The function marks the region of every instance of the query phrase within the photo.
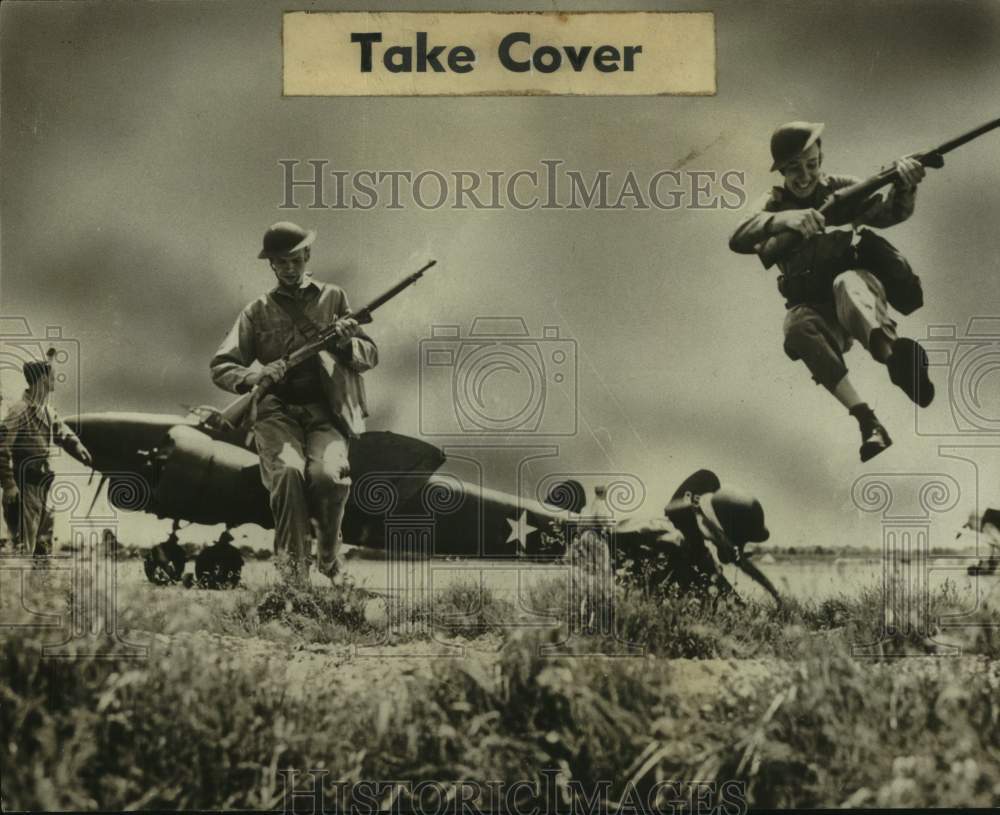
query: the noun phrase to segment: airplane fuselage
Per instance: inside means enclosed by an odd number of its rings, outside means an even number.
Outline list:
[[[512,557],[542,554],[542,532],[565,520],[568,514],[529,499],[522,499],[440,472],[446,456],[436,447],[414,438],[384,432],[367,433],[351,445],[351,467],[354,484],[343,525],[346,542],[375,549],[396,548],[418,549],[428,555]],[[109,497],[114,504],[116,480],[142,478],[149,489],[145,506],[119,505],[121,509],[140,509],[160,517],[211,525],[254,523],[266,528],[274,527],[268,496],[260,477],[258,456],[244,445],[232,443],[243,436],[212,427],[196,418],[172,415],[117,412],[79,415],[67,419],[93,455],[95,468],[110,480]]]

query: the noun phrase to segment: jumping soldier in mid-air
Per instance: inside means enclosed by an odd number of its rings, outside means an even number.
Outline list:
[[[781,271],[778,288],[786,299],[787,313],[784,322],[784,349],[790,358],[803,360],[816,382],[824,386],[859,422],[862,440],[860,455],[865,462],[891,445],[891,437],[850,382],[843,355],[856,339],[877,361],[887,366],[890,379],[918,406],[927,407],[935,395],[927,373],[927,355],[916,341],[897,336],[895,320],[889,315],[887,301],[899,312],[907,315],[923,304],[920,282],[905,259],[892,245],[870,230],[861,229],[858,242],[853,228],[863,225],[882,228],[903,222],[914,212],[916,187],[925,175],[924,165],[911,156],[895,161],[895,183],[885,196],[879,193],[866,197],[845,222],[831,223],[819,210],[832,193],[857,183],[855,178],[823,174],[822,123],[792,122],[777,128],[771,139],[772,170],[783,174],[784,185],[771,189],[754,212],[739,225],[730,239],[730,249],[740,253],[760,253],[767,243],[787,232],[797,233],[802,242],[777,262]],[[826,231],[829,226],[851,226],[850,230]]]

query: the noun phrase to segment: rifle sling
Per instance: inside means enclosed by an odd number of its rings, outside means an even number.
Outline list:
[[[300,303],[295,299],[283,296],[272,295],[272,299],[285,313],[293,322],[298,330],[305,336],[307,341],[311,341],[319,335],[321,331],[320,327],[310,318],[306,315]]]
[[[319,337],[323,330],[318,324],[305,314],[300,303],[296,300],[291,298],[272,295],[272,299],[292,320],[296,327],[306,338],[307,344]],[[351,348],[349,344],[343,347],[334,346],[328,348],[339,360],[349,360],[351,355]]]
[[[307,345],[320,337],[322,330],[311,318],[306,315],[300,303],[293,299],[279,296],[271,296],[274,301],[292,320],[299,332],[305,336]],[[293,373],[292,377],[287,377],[274,386],[274,392],[286,401],[296,403],[312,399],[312,387],[302,391],[302,376],[296,377]]]

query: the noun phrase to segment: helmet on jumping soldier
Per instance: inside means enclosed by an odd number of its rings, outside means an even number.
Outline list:
[[[782,125],[775,130],[771,138],[770,146],[773,163],[770,171],[776,171],[805,151],[818,140],[824,128],[824,124],[799,121],[794,121]]]

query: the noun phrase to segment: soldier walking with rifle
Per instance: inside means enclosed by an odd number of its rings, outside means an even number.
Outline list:
[[[772,171],[780,171],[785,181],[765,196],[755,212],[739,225],[729,241],[734,252],[759,255],[767,269],[776,263],[781,271],[777,287],[786,300],[783,347],[790,358],[803,360],[816,382],[824,386],[858,421],[861,432],[860,460],[866,461],[892,445],[890,436],[849,380],[843,356],[855,340],[888,369],[890,380],[921,408],[931,404],[935,389],[927,374],[927,354],[916,341],[898,336],[888,305],[905,316],[923,305],[922,285],[906,260],[887,240],[862,226],[885,228],[905,221],[914,212],[916,188],[925,175],[925,166],[942,167],[943,154],[1000,125],[999,119],[925,153],[898,159],[890,168],[865,181],[822,173],[822,123],[792,122],[778,127],[771,138]],[[849,226],[848,230],[829,230],[837,226]],[[878,191],[891,184],[885,195]]]
[[[316,234],[289,222],[278,222],[266,230],[259,258],[268,260],[278,285],[245,307],[210,363],[212,379],[221,388],[238,393],[253,393],[252,432],[260,459],[262,479],[268,490],[275,523],[275,552],[286,565],[293,580],[307,581],[310,539],[317,538],[317,569],[333,581],[339,569],[340,529],[351,483],[348,458],[348,441],[364,432],[364,421],[368,413],[361,374],[375,367],[379,359],[376,346],[351,313],[346,294],[340,287],[315,280],[305,271]],[[319,349],[290,365],[290,354],[322,335]],[[255,361],[264,367],[250,368]]]

